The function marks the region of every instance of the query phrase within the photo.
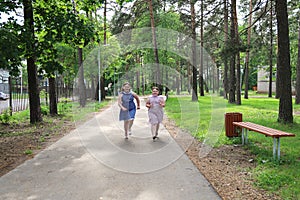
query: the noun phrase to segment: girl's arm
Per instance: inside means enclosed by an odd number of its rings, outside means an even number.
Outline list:
[[[126,111],[127,110],[122,104],[122,95],[124,94],[119,94],[118,99],[118,105],[122,110]]]
[[[135,93],[133,93],[133,95],[137,102],[137,109],[140,109],[140,100],[137,94]]]
[[[148,98],[146,102],[146,107],[149,108],[151,107],[150,99]]]
[[[165,107],[165,101],[163,97],[161,97],[160,100],[160,105],[161,107]]]

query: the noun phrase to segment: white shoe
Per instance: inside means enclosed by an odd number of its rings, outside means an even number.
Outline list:
[[[130,135],[132,135],[132,133],[130,129],[128,133]]]

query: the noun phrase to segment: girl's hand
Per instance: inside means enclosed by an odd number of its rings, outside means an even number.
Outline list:
[[[160,101],[160,106],[162,107],[166,106],[165,105],[164,101]]]
[[[120,108],[124,111],[127,111],[127,108],[124,107]]]

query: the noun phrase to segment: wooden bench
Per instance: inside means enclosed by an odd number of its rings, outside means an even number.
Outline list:
[[[277,155],[278,161],[280,158],[280,138],[283,137],[295,137],[295,134],[289,133],[282,131],[270,128],[264,126],[249,122],[233,122],[233,125],[242,128],[242,143],[243,145],[248,143],[248,130],[250,131],[254,131],[265,135],[273,138],[273,158],[276,159],[276,149],[277,151]]]

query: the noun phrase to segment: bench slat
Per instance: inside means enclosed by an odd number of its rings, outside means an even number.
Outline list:
[[[295,135],[296,134],[289,133],[282,131],[274,129],[260,125],[249,122],[233,122],[233,125],[249,129],[250,130],[258,132],[267,136],[278,138],[276,137],[294,137]]]

